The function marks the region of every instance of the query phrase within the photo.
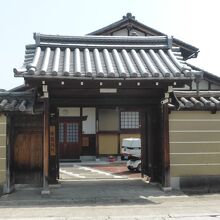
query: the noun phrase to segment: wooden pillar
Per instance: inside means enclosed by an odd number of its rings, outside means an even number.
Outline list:
[[[141,112],[141,175],[143,179],[144,175],[149,175],[148,170],[148,155],[147,150],[148,152],[148,147],[147,143],[148,137],[147,133],[146,124],[147,110],[145,109],[144,108]]]
[[[162,178],[162,185],[164,188],[165,189],[170,188],[170,155],[169,136],[169,116],[168,107],[168,103],[164,104],[162,104],[162,146],[163,162],[162,173],[163,171]]]
[[[142,174],[144,174],[148,176],[151,176],[151,169],[150,164],[151,160],[150,156],[151,140],[151,136],[150,131],[151,133],[150,120],[148,120],[151,119],[150,115],[150,108],[148,107],[142,112],[141,121],[141,144],[142,148],[141,151],[142,169]]]
[[[43,128],[43,189],[42,194],[49,194],[48,186],[48,182],[49,166],[49,102],[48,98],[44,98],[44,103]]]
[[[49,154],[49,183],[52,184],[56,184],[59,177],[59,168],[58,149],[58,139],[57,135],[59,131],[58,130],[58,111],[55,105],[50,105],[49,109],[50,115],[49,138],[49,143],[50,147]]]

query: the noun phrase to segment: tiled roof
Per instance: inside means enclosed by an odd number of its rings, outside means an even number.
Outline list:
[[[174,93],[179,103],[179,108],[187,110],[187,109],[204,110],[220,110],[220,91],[208,91],[204,92],[200,91],[198,95],[196,92],[190,91],[189,92],[183,91],[175,91]]]
[[[32,91],[20,92],[0,92],[0,112],[33,112],[34,99],[35,95],[34,91],[30,90]]]
[[[64,36],[35,34],[34,36],[36,44],[26,46],[25,59],[23,67],[19,69],[14,69],[15,76],[45,78],[45,77],[56,78],[64,77],[67,79],[83,77],[92,78],[128,78],[165,79],[190,78],[192,70],[183,60],[181,53],[178,47],[172,47],[172,38],[165,36],[152,37],[126,36],[117,37],[113,36],[95,36],[73,37]]]

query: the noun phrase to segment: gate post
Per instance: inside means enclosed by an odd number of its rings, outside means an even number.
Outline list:
[[[171,190],[170,185],[170,155],[169,136],[169,116],[168,107],[168,103],[164,103],[166,104],[162,104],[162,126],[162,162],[163,160],[162,169],[162,173],[163,171],[162,178],[162,186],[164,190]]]
[[[43,126],[43,189],[41,193],[43,195],[49,195],[50,193],[49,187],[48,185],[49,161],[49,102],[48,93],[46,90],[44,93],[44,101]],[[43,86],[45,86],[44,84]]]

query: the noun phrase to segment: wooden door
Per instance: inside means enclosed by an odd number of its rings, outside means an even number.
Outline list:
[[[78,159],[80,158],[81,142],[81,129],[80,122],[79,120],[69,119],[60,119],[59,124],[59,145],[60,155],[60,159]]]
[[[15,183],[40,184],[42,184],[43,156],[42,137],[42,132],[21,132],[16,134],[15,140],[14,151],[14,163],[15,179]]]

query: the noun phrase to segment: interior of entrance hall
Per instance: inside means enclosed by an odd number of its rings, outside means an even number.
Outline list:
[[[98,107],[99,108],[91,107],[64,107],[59,109],[59,150],[60,154],[59,156],[60,160],[78,160],[93,159],[104,156],[121,156],[121,147],[123,138],[131,137],[135,138],[136,137],[140,138],[141,129],[140,124],[140,113],[138,109],[113,107],[112,108]]]

